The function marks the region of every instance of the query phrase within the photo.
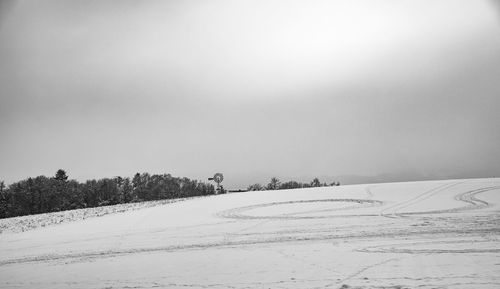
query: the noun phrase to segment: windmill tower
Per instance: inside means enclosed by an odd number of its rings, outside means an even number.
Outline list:
[[[217,186],[216,190],[216,194],[223,193],[224,193],[223,188],[220,184],[223,180],[224,178],[222,173],[216,173],[212,178],[208,178],[208,180],[212,180],[216,182]]]

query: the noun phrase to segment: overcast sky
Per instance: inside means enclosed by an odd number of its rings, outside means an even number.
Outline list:
[[[276,175],[285,178],[299,178],[303,176],[372,175],[405,171],[431,175],[500,176],[500,12],[493,1],[448,0],[416,1],[284,1],[265,0],[239,1],[84,1],[2,1],[0,11],[0,177],[9,183],[29,176],[52,175],[60,168],[67,170],[71,178],[84,179],[132,175],[136,172],[167,173],[201,179],[222,171],[230,185],[243,186],[256,180],[256,176]]]

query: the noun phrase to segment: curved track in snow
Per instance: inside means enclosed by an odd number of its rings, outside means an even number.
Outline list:
[[[0,234],[0,288],[6,288],[178,288],[366,288],[443,288],[452,289],[475,288],[495,288],[500,282],[500,245],[500,179],[366,185],[268,192],[255,192],[214,196],[96,218],[15,234]]]
[[[331,212],[353,210],[364,208],[382,206],[383,201],[364,199],[319,199],[317,200],[305,200],[267,203],[241,207],[223,211],[216,214],[218,217],[238,219],[316,219],[327,218],[346,217],[369,216],[373,216],[373,214],[347,214],[337,215],[303,216],[297,216],[297,215],[314,213]],[[294,213],[275,215],[245,215],[244,212],[246,212],[258,209],[291,204],[303,204],[305,203],[342,203],[355,204],[339,208],[311,210],[302,211]]]

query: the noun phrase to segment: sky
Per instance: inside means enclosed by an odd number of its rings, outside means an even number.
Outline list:
[[[440,0],[395,0],[303,1],[293,0],[213,1],[191,0],[167,1],[50,0],[42,1],[6,1],[0,5],[0,179],[10,183],[30,176],[53,175],[58,168],[64,168],[70,177],[80,180],[118,176],[131,176],[136,172],[164,173],[204,180],[217,172],[223,172],[227,186],[242,188],[253,182],[266,183],[270,176],[302,180],[315,176],[333,179],[348,175],[373,176],[388,174],[431,178],[500,176],[500,6],[498,1]]]

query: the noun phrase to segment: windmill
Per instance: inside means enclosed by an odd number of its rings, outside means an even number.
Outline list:
[[[224,178],[222,173],[215,173],[213,177],[209,178],[208,179],[208,180],[212,180],[216,182],[217,186],[216,193],[222,193],[224,192],[223,188],[220,184],[223,180]]]

